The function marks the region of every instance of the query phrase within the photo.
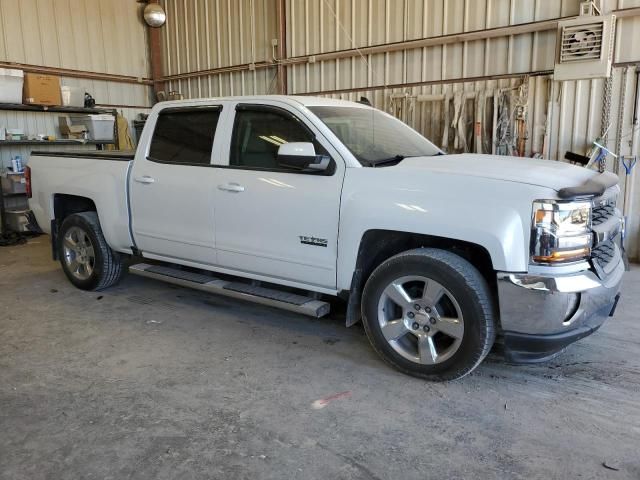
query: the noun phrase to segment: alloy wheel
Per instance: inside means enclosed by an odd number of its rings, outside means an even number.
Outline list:
[[[420,364],[430,365],[442,363],[451,357],[460,347],[464,333],[464,321],[461,309],[455,297],[440,283],[425,276],[403,276],[389,283],[383,291],[378,303],[378,320],[384,338],[395,351],[408,360]]]
[[[68,269],[74,277],[80,280],[86,280],[91,277],[95,267],[95,253],[94,248],[88,235],[84,230],[76,226],[72,226],[65,234],[63,238],[63,251],[64,261]]]

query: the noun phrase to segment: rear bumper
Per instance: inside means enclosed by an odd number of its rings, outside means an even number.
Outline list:
[[[625,268],[622,256],[618,251],[615,265],[603,279],[590,270],[564,275],[543,275],[498,273],[498,288],[501,324],[504,335],[504,348],[506,360],[513,363],[530,363],[548,360],[570,344],[596,331],[603,323],[607,317],[612,315],[618,302],[621,283]]]

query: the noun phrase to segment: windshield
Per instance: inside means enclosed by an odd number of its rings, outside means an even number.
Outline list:
[[[312,106],[308,108],[323,121],[327,126],[343,143],[363,166],[370,166],[383,162],[418,156],[431,156],[442,154],[441,150],[421,135],[397,119],[379,110],[367,108],[332,106]]]

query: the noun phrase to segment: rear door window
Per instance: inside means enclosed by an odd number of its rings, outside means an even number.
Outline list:
[[[167,109],[160,112],[157,120],[148,155],[148,159],[156,162],[178,164],[207,166],[211,164],[212,149],[215,133],[221,110],[221,106],[202,107]]]

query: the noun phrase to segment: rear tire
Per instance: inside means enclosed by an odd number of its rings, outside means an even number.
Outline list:
[[[59,230],[57,252],[64,272],[71,283],[80,289],[94,291],[105,289],[119,282],[125,272],[124,256],[111,249],[104,238],[96,212],[83,212],[71,215],[64,220]]]
[[[431,248],[422,248],[401,253],[389,259],[377,267],[366,283],[362,300],[362,316],[366,333],[374,349],[384,360],[395,368],[407,374],[429,380],[443,381],[461,378],[475,369],[490,351],[495,339],[495,316],[490,288],[481,273],[466,260],[450,252]]]

